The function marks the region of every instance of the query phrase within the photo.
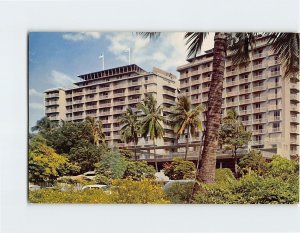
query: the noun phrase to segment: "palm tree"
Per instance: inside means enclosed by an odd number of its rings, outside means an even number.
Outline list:
[[[55,126],[57,126],[46,116],[37,121],[36,125],[31,128],[32,131],[35,132],[33,131],[38,131],[42,133],[50,130]]]
[[[174,107],[173,106],[172,112],[169,117],[171,124],[174,128],[174,131],[178,138],[186,132],[187,139],[186,142],[185,160],[187,160],[187,155],[189,142],[189,138],[190,134],[194,137],[199,130],[202,130],[202,124],[200,118],[201,112],[202,114],[203,109],[201,105],[199,105],[195,108],[192,109],[192,106],[190,100],[186,97],[188,96],[179,96],[178,101]]]
[[[164,116],[162,114],[162,108],[161,106],[157,106],[157,102],[152,95],[148,95],[142,102],[137,105],[138,109],[141,110],[140,127],[141,137],[142,135],[145,139],[148,135],[153,142],[154,153],[155,167],[158,172],[158,168],[156,154],[156,145],[155,140],[163,137],[164,133],[164,130],[162,124],[165,120]]]
[[[99,146],[99,143],[101,140],[102,144],[105,144],[105,136],[102,130],[102,125],[101,121],[98,121],[91,117],[87,117],[86,120],[87,124],[90,128],[92,133],[93,139],[93,143],[97,146]]]
[[[136,147],[138,143],[138,134],[140,130],[140,123],[138,119],[138,115],[134,112],[132,108],[129,107],[120,119],[120,123],[122,124],[122,127],[120,131],[122,140],[126,142],[126,143],[133,142],[134,142],[134,150],[135,160],[137,160]]]
[[[222,94],[224,77],[226,53],[229,48],[233,53],[232,59],[234,65],[238,65],[243,64],[249,60],[249,54],[255,47],[255,39],[258,33],[232,33],[216,32],[214,36],[214,48],[212,77],[211,81],[206,114],[206,126],[203,150],[199,156],[201,156],[201,162],[199,170],[197,172],[197,179],[207,183],[214,183],[216,162],[216,155],[218,144],[219,130],[221,122],[221,116]],[[295,33],[263,33],[262,35],[267,37],[269,43],[285,68],[285,77],[291,77],[299,73],[299,34]],[[196,32],[187,32],[185,35],[186,43],[188,45],[188,57],[196,56],[201,50],[202,45],[208,33]],[[161,33],[153,32],[142,32],[137,33],[145,38],[157,38]]]

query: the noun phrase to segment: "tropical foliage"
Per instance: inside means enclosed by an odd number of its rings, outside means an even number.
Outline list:
[[[146,161],[130,161],[127,166],[127,168],[123,176],[125,178],[130,178],[133,180],[140,180],[144,178],[148,178],[153,179],[155,178],[154,173],[155,175],[155,170],[153,166],[149,165],[148,164]]]
[[[195,178],[195,176],[196,168],[194,163],[190,161],[186,161],[181,158],[174,158],[172,162],[170,163],[165,163],[164,166],[164,171],[165,175],[169,177],[172,180],[193,179]]]
[[[189,143],[189,139],[190,135],[195,138],[197,132],[198,132],[203,129],[202,128],[202,123],[200,119],[200,116],[203,111],[203,109],[201,105],[196,106],[198,107],[192,108],[191,102],[188,98],[187,96],[180,96],[176,104],[177,105],[172,108],[172,111],[169,117],[171,125],[173,126],[175,134],[177,135],[177,138],[185,134],[186,136],[186,143],[185,160],[187,160],[187,156]]]
[[[155,150],[156,145],[155,140],[163,137],[164,135],[164,130],[162,124],[165,120],[165,118],[162,114],[162,106],[157,106],[157,102],[153,96],[152,95],[148,95],[142,102],[138,104],[138,109],[141,110],[140,123],[140,129],[141,135],[145,138],[149,136],[150,140],[153,140],[155,165],[156,171],[158,171],[158,168],[156,154],[156,148]]]

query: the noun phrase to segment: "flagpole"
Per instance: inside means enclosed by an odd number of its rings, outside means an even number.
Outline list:
[[[104,64],[104,54],[103,52],[102,62],[102,66],[103,70],[105,69]]]
[[[128,56],[129,66],[131,64],[130,57],[130,48],[128,48]]]

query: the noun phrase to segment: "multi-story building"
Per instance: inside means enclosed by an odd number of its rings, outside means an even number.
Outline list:
[[[288,157],[299,155],[299,113],[300,109],[299,104],[299,76],[290,78],[284,78],[284,68],[270,47],[266,42],[266,38],[257,38],[256,47],[252,54],[250,61],[242,67],[237,67],[233,66],[232,59],[229,51],[226,58],[226,65],[225,80],[223,86],[223,92],[222,113],[226,116],[226,110],[234,108],[238,113],[241,120],[248,130],[252,132],[252,138],[251,147],[273,152]],[[187,60],[188,63],[177,68],[180,73],[180,90],[181,94],[186,95],[190,98],[193,105],[201,104],[205,107],[208,100],[209,89],[212,71],[213,50],[211,50],[202,55]],[[193,141],[199,141],[201,139],[199,134]]]
[[[179,82],[176,76],[157,68],[153,68],[153,72],[147,72],[138,66],[133,64],[130,65],[81,75],[77,76],[83,80],[74,84],[76,87],[68,89],[54,89],[45,91],[45,113],[51,120],[56,121],[63,120],[77,122],[83,121],[88,116],[93,117],[101,121],[103,125],[103,129],[107,143],[110,145],[119,147],[126,146],[121,140],[119,119],[128,107],[135,108],[140,101],[148,94],[152,94],[156,99],[158,104],[163,106],[163,115],[168,115],[171,106],[175,105],[175,102],[179,86]],[[164,124],[165,135],[163,139],[157,140],[156,145],[161,146],[174,143],[175,138],[172,130],[169,125]],[[154,145],[150,139],[139,138],[139,146]]]

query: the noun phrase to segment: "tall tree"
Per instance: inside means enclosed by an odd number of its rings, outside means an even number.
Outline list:
[[[218,144],[219,130],[221,122],[221,116],[222,94],[225,66],[226,49],[232,50],[233,54],[232,58],[234,65],[244,64],[245,62],[249,60],[249,54],[255,47],[255,37],[259,34],[255,33],[230,33],[216,32],[214,36],[214,48],[212,78],[210,85],[210,88],[206,116],[207,120],[205,134],[204,145],[201,156],[201,162],[199,170],[197,173],[197,179],[207,183],[214,183],[216,162],[216,155]],[[282,62],[285,69],[285,76],[293,76],[299,73],[299,34],[295,33],[263,33],[263,35],[270,39],[267,41]],[[187,32],[185,35],[186,43],[188,45],[188,57],[196,56],[201,50],[202,45],[208,33],[196,32]],[[161,33],[153,32],[142,32],[137,33],[145,38],[157,38]]]
[[[56,126],[47,116],[46,116],[42,118],[36,122],[36,125],[31,128],[31,131],[36,132],[34,131],[38,131],[42,134],[50,130]]]
[[[87,117],[86,120],[87,125],[89,126],[92,133],[94,145],[99,146],[100,140],[104,145],[105,143],[105,136],[102,130],[102,125],[101,121],[98,121],[91,117]]]
[[[230,150],[232,153],[232,157],[234,161],[235,176],[236,175],[237,177],[238,171],[238,162],[237,153],[238,149],[242,148],[248,145],[248,144],[251,139],[251,137],[252,133],[246,130],[244,126],[240,120],[238,115],[236,111],[234,110],[230,110],[227,112],[227,116],[223,118],[223,120],[220,131],[220,138],[219,142],[225,150]]]
[[[194,137],[196,133],[202,130],[202,123],[200,119],[200,115],[202,114],[203,109],[201,105],[196,106],[198,107],[192,108],[191,102],[188,98],[187,96],[180,96],[176,104],[177,105],[172,108],[172,112],[169,116],[170,122],[174,129],[174,131],[178,138],[183,135],[185,134],[186,136],[186,143],[185,160],[187,160],[187,156],[189,143],[189,139],[190,135]]]
[[[133,109],[129,107],[125,112],[120,119],[120,124],[122,124],[121,130],[120,131],[122,140],[127,143],[132,142],[134,143],[134,152],[135,160],[137,160],[136,147],[138,143],[138,134],[140,130],[140,121],[139,121],[137,113],[133,111]]]
[[[141,135],[145,138],[149,136],[150,140],[153,140],[155,167],[157,172],[158,171],[158,167],[156,155],[156,144],[155,140],[163,137],[164,133],[164,128],[163,130],[162,122],[165,121],[165,117],[162,114],[162,108],[161,106],[157,106],[157,102],[153,96],[152,95],[148,95],[142,102],[138,104],[138,109],[141,110],[140,123],[140,129]]]

